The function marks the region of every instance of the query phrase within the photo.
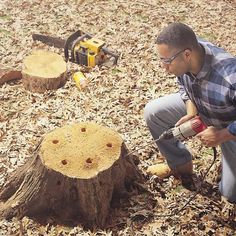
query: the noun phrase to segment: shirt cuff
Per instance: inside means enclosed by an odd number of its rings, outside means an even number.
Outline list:
[[[182,100],[185,102],[188,100],[190,100],[186,93],[180,92],[179,93],[180,95]]]
[[[233,135],[236,136],[236,121],[234,121],[234,122],[227,126],[227,130]]]

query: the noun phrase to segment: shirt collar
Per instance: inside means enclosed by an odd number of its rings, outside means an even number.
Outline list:
[[[207,47],[207,46],[200,43],[200,45],[204,48],[205,52],[205,56],[204,63],[200,71],[199,72],[196,76],[197,79],[198,77],[198,79],[206,77],[207,74],[210,70],[212,62],[212,55],[213,55],[209,47]]]

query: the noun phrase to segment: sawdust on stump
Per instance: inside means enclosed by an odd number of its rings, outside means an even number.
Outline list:
[[[66,69],[67,71],[66,63],[61,55],[53,52],[46,51],[40,50],[35,50],[32,54],[28,56],[23,60],[22,79],[23,84],[26,89],[33,92],[40,92],[38,93],[44,92],[47,90],[54,90],[64,85],[66,81]]]
[[[6,218],[10,218],[14,216],[22,217],[26,215],[31,216],[35,216],[39,214],[46,216],[50,213],[66,221],[74,218],[78,219],[88,227],[95,226],[104,227],[109,211],[112,198],[126,192],[126,186],[139,177],[139,173],[132,159],[127,155],[127,150],[121,137],[114,131],[106,127],[94,123],[86,122],[77,124],[69,125],[56,129],[46,135],[34,157],[31,163],[26,164],[13,174],[0,193],[0,199],[3,203],[1,215]]]

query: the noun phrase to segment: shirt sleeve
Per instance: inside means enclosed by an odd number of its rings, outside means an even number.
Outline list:
[[[236,136],[236,121],[232,122],[230,125],[229,124],[227,128],[230,133],[235,136]]]
[[[179,93],[183,101],[185,102],[190,99],[188,96],[182,83],[182,81],[181,77],[177,77],[177,82],[179,89]]]
[[[231,82],[232,85],[229,94],[230,99],[235,108],[236,111],[236,82],[234,82],[236,78],[236,70],[235,72],[230,74],[227,78],[227,80]],[[234,121],[227,126],[227,130],[233,135],[236,136],[236,120]]]

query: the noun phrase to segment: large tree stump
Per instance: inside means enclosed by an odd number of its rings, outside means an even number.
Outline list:
[[[26,215],[33,216],[40,214],[52,213],[65,221],[72,219],[79,219],[86,225],[90,227],[95,226],[104,227],[109,211],[111,201],[114,196],[125,192],[127,184],[138,178],[140,175],[132,159],[127,155],[127,150],[124,143],[118,133],[106,127],[100,126],[94,123],[84,122],[84,123],[69,125],[56,129],[46,135],[38,149],[32,161],[19,168],[5,185],[0,193],[0,199],[3,203],[0,212],[4,218],[9,218],[16,216],[20,218]]]
[[[25,89],[29,90],[33,92],[40,92],[38,93],[44,92],[47,90],[54,90],[64,85],[66,81],[66,63],[63,58],[63,57],[53,52],[45,51],[41,50],[37,50],[23,60],[22,79],[23,84]]]

